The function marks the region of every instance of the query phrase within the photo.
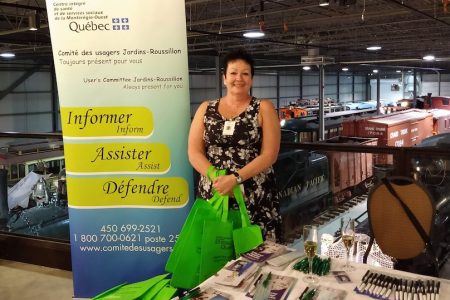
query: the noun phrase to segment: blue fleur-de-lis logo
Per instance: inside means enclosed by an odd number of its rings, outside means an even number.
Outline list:
[[[119,18],[112,18],[113,27],[112,25],[113,30],[129,30],[130,28],[129,22],[129,18],[125,17],[121,17]]]

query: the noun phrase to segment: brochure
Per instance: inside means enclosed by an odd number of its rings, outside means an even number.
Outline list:
[[[264,263],[271,258],[273,258],[287,252],[288,251],[286,246],[270,241],[265,241],[263,244],[252,250],[248,252],[242,254],[241,256],[248,260],[258,263]]]
[[[305,255],[304,254],[303,252],[296,250],[298,251],[290,251],[288,252],[275,257],[273,257],[268,260],[267,259],[267,264],[274,268],[278,270],[284,269],[293,261]]]
[[[270,291],[268,299],[271,300],[282,300],[287,299],[291,291],[297,282],[297,278],[289,276],[282,275],[276,274],[271,273],[269,277],[266,272],[259,277],[259,281],[255,283],[253,287],[249,291],[246,295],[249,299],[254,297],[255,292],[258,288],[264,282],[261,282],[262,278],[269,278],[268,282],[265,282],[266,286],[270,286]]]
[[[346,296],[347,292],[345,290],[335,289],[330,287],[320,286],[319,286],[312,300],[344,300]]]
[[[201,290],[198,294],[191,298],[189,299],[200,300],[231,300],[234,298],[229,294],[218,290],[212,287],[208,287],[203,290]]]
[[[237,287],[247,278],[254,274],[258,268],[258,264],[252,261],[248,261],[243,259],[238,259],[230,262],[217,272],[214,278],[214,282],[218,284],[230,286]]]

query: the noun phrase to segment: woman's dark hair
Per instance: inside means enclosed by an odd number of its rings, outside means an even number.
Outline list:
[[[238,60],[239,59],[243,60],[250,65],[251,69],[251,75],[253,79],[254,73],[254,61],[251,55],[243,49],[241,47],[240,49],[234,50],[228,53],[224,56],[223,63],[223,73],[226,75],[228,64],[232,61]]]

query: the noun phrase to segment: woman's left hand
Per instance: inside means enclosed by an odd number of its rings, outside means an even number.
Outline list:
[[[224,195],[228,195],[232,194],[233,187],[237,184],[236,177],[232,174],[229,175],[219,176],[213,181],[213,187],[219,194]]]

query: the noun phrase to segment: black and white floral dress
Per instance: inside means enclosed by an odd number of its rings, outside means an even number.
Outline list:
[[[209,102],[204,118],[204,125],[205,129],[204,136],[206,155],[209,161],[218,169],[226,169],[230,173],[238,171],[260,154],[262,135],[262,128],[259,126],[258,117],[260,106],[260,100],[253,97],[245,111],[236,117],[229,119],[224,118],[218,111],[219,104],[219,100],[213,100]],[[270,168],[259,174],[247,180],[243,183],[244,191],[244,195],[251,220],[253,224],[257,224],[262,228],[264,237],[271,240],[275,240],[280,237],[279,231],[281,218],[279,214],[279,203],[276,196],[273,167]],[[206,177],[201,176],[198,187],[198,196],[204,199],[208,199],[212,197],[212,184]],[[224,125],[226,121],[234,121],[235,125],[234,130],[232,135],[223,135]]]

